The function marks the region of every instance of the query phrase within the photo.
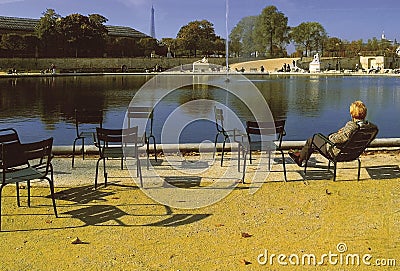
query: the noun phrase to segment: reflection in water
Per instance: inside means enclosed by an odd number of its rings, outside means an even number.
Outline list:
[[[0,128],[13,127],[19,131],[23,141],[31,141],[50,136],[54,136],[56,145],[70,145],[75,137],[74,116],[75,108],[92,108],[105,110],[105,127],[113,128],[122,126],[125,111],[134,95],[152,76],[148,75],[138,76],[112,75],[108,76],[82,76],[19,78],[0,78]],[[400,111],[400,77],[335,76],[252,75],[248,77],[260,91],[266,100],[274,117],[287,119],[287,133],[286,140],[304,140],[315,132],[329,133],[342,126],[349,119],[348,106],[355,100],[361,99],[368,105],[368,119],[377,124],[380,129],[379,137],[400,137],[400,127],[398,118]],[[229,107],[244,121],[252,118],[250,111],[241,100],[226,91],[213,86],[198,84],[177,89],[168,95],[155,107],[155,118],[154,129],[157,136],[168,115],[176,108],[183,104],[200,99],[214,100]],[[211,141],[215,135],[215,124],[205,121],[187,128],[181,140],[191,142],[195,140],[203,141],[208,133]],[[194,108],[184,107],[185,114],[195,117],[200,113],[208,114],[213,108]],[[201,138],[196,138],[196,132],[202,129]],[[174,76],[172,80],[179,80],[179,77]],[[172,86],[177,82],[170,82]],[[167,84],[164,89],[169,89]]]

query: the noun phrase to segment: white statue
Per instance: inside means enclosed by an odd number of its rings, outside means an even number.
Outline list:
[[[314,58],[311,63],[314,63],[319,64],[320,62],[319,58],[319,54],[318,53],[314,55]]]
[[[314,55],[314,59],[310,62],[309,66],[309,70],[311,73],[320,72],[320,64],[319,55],[318,53]]]

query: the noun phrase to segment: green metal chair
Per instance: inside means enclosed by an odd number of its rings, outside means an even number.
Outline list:
[[[85,158],[85,138],[91,138],[94,142],[96,134],[95,128],[99,126],[102,127],[103,119],[103,114],[102,110],[98,110],[84,109],[80,110],[76,109],[75,112],[75,119],[76,137],[73,142],[72,163],[72,167],[74,167],[74,163],[76,144],[77,140],[81,140],[82,146],[81,150],[83,159]]]
[[[266,150],[269,153],[268,166],[269,171],[271,167],[270,160],[272,151],[276,151],[280,152],[282,159],[282,163],[284,175],[284,180],[287,181],[286,166],[284,154],[282,148],[282,142],[283,138],[286,134],[285,127],[286,120],[282,119],[283,120],[276,120],[272,122],[264,122],[246,121],[246,135],[240,135],[241,139],[239,141],[237,135],[235,135],[236,139],[234,140],[239,143],[238,156],[238,169],[240,172],[240,163],[241,155],[244,157],[243,162],[243,169],[242,182],[244,183],[245,176],[246,170],[246,165],[247,155],[249,155],[249,160],[252,164],[252,151],[259,150],[257,151],[262,151]],[[247,137],[247,140],[244,140],[244,137]]]
[[[27,182],[28,194],[28,205],[30,208],[30,182],[34,180],[47,180],[49,183],[53,207],[55,216],[58,217],[55,200],[54,190],[53,167],[51,163],[53,138],[31,143],[23,144],[14,140],[19,136],[15,133],[10,133],[8,139],[14,139],[7,142],[4,141],[5,137],[0,136],[0,140],[4,140],[0,143],[1,153],[1,162],[2,178],[0,188],[0,220],[1,218],[1,195],[4,187],[9,184],[16,184],[17,188],[17,201],[19,207],[20,205],[19,182]],[[1,226],[1,219],[0,221],[0,228]]]
[[[127,112],[128,128],[132,126],[138,126],[140,128],[139,132],[143,132],[145,134],[138,136],[143,138],[143,142],[146,146],[147,156],[149,159],[149,153],[150,153],[149,149],[150,139],[154,140],[153,141],[153,146],[154,150],[155,160],[157,163],[157,153],[156,142],[155,137],[153,133],[154,110],[152,107],[142,106],[129,106]],[[147,168],[149,167],[149,163],[147,161]]]
[[[105,182],[105,186],[107,186],[107,178],[108,174],[106,168],[106,160],[111,159],[121,159],[121,170],[123,169],[123,165],[124,159],[131,158],[136,160],[137,171],[137,175],[140,179],[141,186],[143,186],[142,176],[140,164],[139,153],[139,148],[141,145],[141,140],[138,139],[138,126],[124,129],[109,129],[97,127],[96,130],[97,134],[96,143],[95,143],[99,150],[99,154],[100,156],[96,164],[95,185],[95,190],[97,187],[98,174],[99,164],[102,159],[103,161],[104,176]]]
[[[221,159],[221,166],[223,166],[223,162],[225,150],[226,141],[233,137],[233,130],[226,130],[224,127],[224,119],[223,110],[219,108],[215,107],[214,106],[214,110],[216,129],[217,131],[214,142],[214,151],[213,155],[215,158],[216,147],[219,136],[222,135],[223,137],[223,141]]]

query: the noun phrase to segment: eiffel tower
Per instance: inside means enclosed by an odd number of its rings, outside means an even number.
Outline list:
[[[154,13],[154,8],[152,4],[151,13],[151,23],[150,32],[150,36],[155,39],[156,38],[155,29]]]

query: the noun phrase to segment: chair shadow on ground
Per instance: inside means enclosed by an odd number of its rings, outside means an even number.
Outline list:
[[[211,216],[211,214],[173,214],[171,210],[168,206],[164,206],[166,209],[166,213],[161,214],[145,215],[148,216],[160,217],[165,218],[158,221],[150,223],[144,224],[139,224],[129,225],[123,222],[121,218],[125,216],[136,216],[133,214],[128,213],[113,205],[92,205],[85,207],[81,208],[70,211],[63,213],[68,215],[72,218],[81,220],[81,221],[86,224],[82,227],[89,226],[120,226],[131,227],[146,226],[169,227],[181,226],[197,222]],[[109,225],[111,224],[104,225],[102,224],[113,221],[117,223],[117,225]]]
[[[115,221],[118,225],[122,226],[126,226],[119,218],[129,214],[116,207],[112,205],[93,205],[90,206],[70,211],[63,213],[71,216],[71,218],[75,218],[80,220],[85,223],[85,226],[91,226],[96,225],[110,221]]]
[[[180,226],[197,222],[211,216],[211,214],[173,214],[172,216],[166,219],[157,222],[144,225],[142,226],[149,226],[168,227],[173,227]]]
[[[182,214],[174,214],[171,208],[165,205],[155,203],[143,204],[136,204],[118,205],[104,204],[107,200],[106,197],[117,195],[117,192],[103,191],[99,189],[94,190],[92,185],[82,187],[70,188],[55,193],[56,199],[75,203],[71,205],[65,205],[70,211],[63,212],[64,218],[71,218],[81,220],[85,225],[67,227],[74,228],[90,226],[122,226],[129,227],[148,226],[167,227],[180,226],[197,222],[210,216],[212,214],[194,214],[190,213]],[[154,222],[145,224],[125,224],[121,218],[125,216],[140,217],[144,215],[134,214],[126,210],[132,206],[136,209],[141,207],[148,207],[149,205],[162,206],[165,211],[155,214],[147,214],[144,216],[153,217],[158,220]],[[181,184],[188,187],[187,178],[182,178],[172,177],[168,180],[175,185]],[[200,177],[195,176],[189,179],[189,186],[195,185],[198,186],[200,182]],[[123,206],[128,208],[123,211],[120,207]],[[110,224],[107,222],[115,222],[116,224]],[[100,200],[103,204],[97,204]]]
[[[179,188],[188,188],[199,187],[201,182],[201,177],[197,176],[168,176],[164,177],[164,181],[163,187],[167,187],[165,188],[171,187],[168,185]]]
[[[103,191],[98,190],[94,190],[92,185],[88,185],[88,186],[69,188],[65,190],[60,191],[56,193],[55,194],[56,199],[60,200],[64,200],[74,202],[80,204],[86,204],[93,201],[105,201],[107,200],[103,197],[109,196],[115,194],[115,192]]]
[[[181,164],[181,168],[188,169],[205,169],[209,167],[209,165],[207,161],[189,160],[183,160]]]
[[[400,178],[400,167],[397,165],[384,165],[380,166],[376,166],[366,167],[366,169],[372,180],[373,179],[395,179]]]
[[[287,169],[286,167],[287,172],[297,172],[301,178],[295,179],[288,178],[287,182],[292,182],[310,180],[328,180],[333,178],[333,172],[328,171],[328,167],[323,165],[318,161],[317,161],[315,157],[311,157],[308,162],[308,165],[315,169],[307,169],[307,175],[304,174],[304,167],[298,167],[294,161],[289,157],[285,157],[285,162],[286,166],[289,165],[293,165],[294,169]],[[283,165],[281,157],[272,157],[271,165],[271,172],[281,172],[283,171],[282,167]]]
[[[150,164],[153,166],[161,166],[163,164],[164,160],[160,158],[159,159],[158,157],[156,162],[155,159],[149,159]],[[143,165],[145,165],[144,163]]]

